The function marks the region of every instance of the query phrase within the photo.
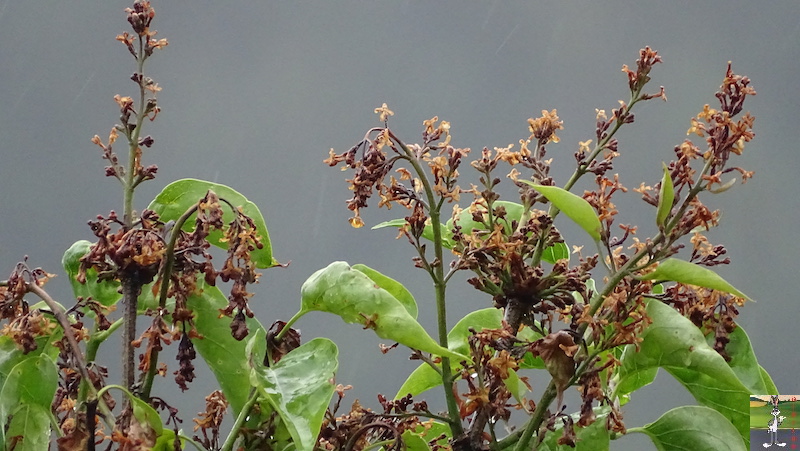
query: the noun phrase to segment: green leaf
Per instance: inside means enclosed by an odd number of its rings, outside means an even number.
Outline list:
[[[582,228],[596,241],[600,240],[600,232],[602,228],[600,221],[591,205],[585,199],[559,187],[538,185],[526,180],[521,179],[520,181],[531,186],[549,200],[554,206],[560,210]]]
[[[630,428],[629,432],[642,432],[649,436],[659,451],[713,451],[722,450],[731,451],[748,450],[747,446],[735,427],[720,413],[707,407],[699,406],[681,406],[667,412],[656,421],[641,428]]]
[[[158,213],[160,220],[165,222],[178,219],[190,208],[206,195],[207,191],[211,190],[221,198],[226,200],[236,207],[241,207],[243,212],[254,221],[257,229],[257,234],[263,244],[263,248],[253,250],[251,257],[258,268],[267,268],[278,265],[277,261],[273,259],[271,244],[264,219],[257,206],[241,194],[227,186],[206,181],[191,179],[182,179],[174,182],[165,187],[150,204],[147,208]],[[222,241],[223,236],[221,231],[212,231],[207,238],[210,244],[225,249],[229,248],[227,243]],[[224,212],[223,219],[224,223],[230,223],[234,219],[233,212],[222,202]],[[190,231],[194,229],[194,223],[190,220],[184,224],[183,230]]]
[[[658,373],[659,367],[649,367],[651,368],[642,369],[630,374],[626,374],[625,378],[618,383],[616,391],[618,395],[627,395],[639,389],[652,383],[655,379]],[[629,398],[626,397],[623,404],[628,402]]]
[[[658,367],[663,368],[679,381],[695,398],[701,404],[719,412],[735,426],[744,440],[749,443],[749,392],[723,358],[707,344],[704,336],[694,324],[670,307],[658,301],[649,301],[647,305],[647,314],[654,322],[642,333],[639,353],[633,345],[626,346],[621,358],[621,364],[618,374],[621,387],[633,386],[626,379],[633,377],[641,377],[638,373]]]
[[[509,369],[509,377],[502,381],[517,402],[524,405],[523,402],[524,395],[529,391],[528,387],[524,384],[518,375],[516,371]]]
[[[462,210],[454,223],[452,217],[447,223],[448,230],[453,229],[455,225],[459,225],[463,234],[468,235],[476,230],[485,231],[489,230],[486,225],[489,221],[489,216],[486,208],[480,205],[481,221],[476,221],[472,212],[468,209]],[[520,220],[523,212],[523,205],[513,202],[497,200],[492,205],[495,213],[499,207],[505,210],[505,217],[501,219],[495,216],[494,220],[496,224],[503,224],[506,233],[511,232],[511,228],[512,222]]]
[[[82,284],[77,281],[77,276],[79,272],[80,262],[80,258],[88,253],[92,243],[85,240],[81,240],[74,243],[70,248],[66,250],[62,258],[62,265],[66,273],[73,290],[75,297],[91,298],[105,306],[115,305],[121,299],[121,295],[118,291],[120,286],[119,282],[110,280],[102,281],[98,281],[97,272],[93,267],[86,270],[86,283]]]
[[[252,373],[253,378],[252,382],[283,419],[292,436],[297,450],[313,450],[327,407],[335,391],[335,385],[333,381],[338,365],[337,359],[338,351],[335,344],[326,338],[316,338],[288,353],[277,363],[271,367],[255,368]]]
[[[777,388],[770,375],[764,368],[759,365],[762,380],[765,386],[765,393],[779,393]]]
[[[425,440],[421,437],[410,430],[405,430],[402,435],[402,439],[405,446],[405,451],[430,451],[430,448]]]
[[[397,342],[414,349],[460,360],[469,358],[439,346],[436,342],[393,295],[377,285],[365,273],[353,269],[345,262],[335,262],[311,275],[304,283],[301,289],[301,311],[296,317],[312,311],[328,312],[339,316],[347,323],[357,323],[373,330],[379,337]]]
[[[493,203],[494,208],[503,207],[506,212],[504,220],[499,220],[506,228],[509,232],[512,221],[519,221],[523,211],[523,204],[498,200]],[[464,234],[470,234],[475,230],[488,230],[482,222],[474,221],[472,213],[467,209],[463,209],[455,222],[461,227]],[[566,243],[557,243],[545,249],[542,259],[550,263],[554,263],[561,259],[569,259],[570,255]],[[442,246],[447,249],[452,249],[455,244],[452,238],[452,231],[455,225],[452,218],[445,224],[441,224]],[[372,227],[374,229],[393,227],[399,228],[406,224],[405,219],[396,219],[386,221]],[[422,238],[433,242],[433,228],[429,223],[423,230]],[[484,219],[488,221],[486,209],[482,211]]]
[[[542,255],[542,260],[550,263],[554,263],[559,260],[566,259],[568,260],[570,258],[570,254],[566,243],[560,242],[556,243],[545,249]]]
[[[731,359],[728,364],[741,382],[749,391],[749,393],[774,393],[768,390],[762,375],[762,369],[758,363],[750,342],[749,338],[743,328],[738,323],[736,329],[728,335],[729,341],[726,345],[725,349]],[[713,347],[715,340],[714,333],[709,333],[706,338],[708,345]]]
[[[665,225],[665,222],[672,208],[674,200],[674,189],[672,179],[668,169],[667,165],[662,163],[664,173],[662,178],[659,196],[659,203],[657,208],[656,223],[659,229],[663,229]]]
[[[194,324],[203,338],[193,340],[196,351],[201,355],[215,376],[225,396],[229,402],[235,414],[239,413],[247,400],[250,381],[249,375],[250,367],[246,351],[247,341],[237,341],[231,336],[230,323],[231,319],[226,317],[220,318],[220,309],[224,309],[228,304],[226,297],[217,287],[207,285],[199,278],[197,284],[198,289],[188,299],[187,304],[194,314]],[[264,330],[263,326],[254,318],[247,318],[247,325],[251,333]]]
[[[468,338],[472,335],[469,329],[481,330],[488,329],[496,329],[501,327],[503,315],[501,310],[494,308],[486,308],[469,313],[454,326],[448,334],[448,348],[452,351],[462,354],[469,354]],[[395,399],[401,398],[410,393],[415,396],[427,390],[442,384],[441,375],[426,363],[421,363],[409,376],[396,394]],[[530,353],[526,353],[521,364],[521,368],[545,368],[540,357],[533,357]],[[528,341],[534,341],[541,337],[526,326],[518,335],[519,338]],[[457,361],[451,361],[451,366],[454,371],[460,369],[462,365]]]
[[[641,280],[664,280],[671,281],[713,289],[729,293],[745,299],[750,300],[749,297],[734,287],[713,271],[705,267],[681,260],[672,258],[668,258],[659,264],[653,272],[641,277]]]
[[[351,267],[365,274],[377,285],[388,292],[398,300],[412,317],[416,319],[418,315],[418,308],[415,300],[413,296],[402,284],[391,278],[377,271],[362,264],[356,264]]]
[[[542,451],[604,451],[609,450],[610,442],[610,433],[605,427],[608,411],[607,407],[594,408],[596,418],[595,422],[584,428],[577,426],[580,415],[575,413],[570,415],[575,423],[574,429],[577,439],[576,447],[573,448],[567,445],[558,445],[558,441],[563,435],[563,421],[556,421],[556,431],[547,431],[543,441],[537,450]]]
[[[445,224],[441,224],[441,229],[443,244],[443,248],[452,249],[453,245],[451,228],[448,228]],[[406,220],[402,218],[391,220],[380,223],[372,227],[373,230],[389,227],[393,227],[398,228],[402,227],[406,224]],[[423,230],[422,237],[432,242],[434,241],[433,228],[429,223]]]
[[[161,436],[164,430],[162,421],[156,410],[146,402],[134,396],[128,396],[132,404],[133,414],[140,425],[148,425],[154,432],[156,437]]]
[[[51,432],[50,425],[50,407],[58,385],[58,370],[53,360],[45,353],[37,356],[29,356],[12,367],[0,390],[0,433],[5,430],[4,441],[16,442],[15,451],[26,450],[38,451],[47,448]]]

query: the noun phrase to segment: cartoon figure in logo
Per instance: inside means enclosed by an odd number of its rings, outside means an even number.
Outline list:
[[[768,430],[770,434],[770,443],[765,443],[762,445],[766,448],[776,445],[780,447],[785,447],[787,443],[777,443],[777,431],[780,424],[784,421],[786,417],[780,416],[780,412],[778,408],[779,396],[773,396],[775,395],[769,397],[773,407],[771,414],[774,417],[768,423]]]

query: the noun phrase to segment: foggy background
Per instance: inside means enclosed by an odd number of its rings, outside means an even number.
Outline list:
[[[756,172],[753,180],[704,201],[723,212],[721,227],[708,234],[710,241],[726,245],[733,264],[714,268],[727,280],[759,302],[743,307],[739,321],[751,338],[759,361],[771,374],[782,394],[799,394],[796,325],[798,149],[800,6],[796,1],[650,2],[616,0],[559,2],[279,1],[266,2],[152,1],[157,14],[152,26],[170,45],[150,59],[144,71],[163,87],[158,99],[163,112],[143,131],[156,139],[142,163],[159,165],[158,177],[138,188],[134,207],[141,211],[166,184],[188,176],[230,185],[257,204],[266,218],[276,259],[291,266],[264,271],[251,305],[264,325],[290,317],[298,310],[300,285],[313,272],[335,260],[363,263],[403,282],[417,298],[422,323],[435,337],[435,312],[428,278],[411,264],[413,249],[392,230],[369,230],[371,225],[406,214],[398,209],[378,211],[376,200],[362,213],[367,227],[353,230],[348,223],[346,174],[322,164],[330,148],[345,151],[378,122],[373,110],[385,101],[395,113],[389,124],[406,143],[419,141],[422,121],[436,115],[452,124],[453,145],[474,149],[508,145],[528,136],[526,119],[555,108],[564,123],[560,144],[549,145],[556,183],[562,186],[572,171],[578,142],[594,137],[595,108],[610,110],[629,95],[621,64],[634,65],[640,48],[648,45],[659,51],[665,61],[653,69],[650,92],[664,84],[669,102],[651,101],[634,109],[637,122],[622,129],[615,168],[628,188],[659,182],[662,162],[672,159],[672,148],[685,138],[690,119],[707,103],[716,106],[715,96],[729,60],[737,74],[749,75],[758,94],[745,105],[756,116],[754,140],[733,163]],[[63,252],[77,239],[94,239],[85,221],[123,207],[119,183],[103,176],[106,163],[90,140],[96,133],[104,139],[119,117],[113,94],[134,95],[134,60],[114,36],[129,29],[123,10],[131,1],[3,1],[0,9],[0,278],[27,254],[30,264],[61,275],[46,286],[58,301],[70,305],[71,291],[59,263]],[[304,342],[318,335],[332,338],[340,348],[338,382],[357,386],[347,397],[376,409],[375,393],[392,396],[415,365],[401,348],[385,356],[378,351],[379,338],[334,316],[310,313],[298,323]],[[661,370],[655,385],[635,393],[624,414],[628,428],[652,422],[672,407],[695,402],[678,383]],[[465,274],[453,279],[448,314],[451,325],[469,311],[490,306],[490,299],[467,285]],[[615,197],[620,213],[616,223],[641,223],[640,239],[653,231],[654,210],[631,191]],[[201,373],[189,392],[193,402],[181,405],[185,431],[215,383],[209,373]],[[633,434],[612,443],[612,449],[654,449],[644,434]],[[584,237],[562,217],[556,222],[572,245]],[[180,397],[167,379],[156,393],[175,403]],[[107,348],[102,362],[118,372],[118,350]],[[461,186],[477,178],[464,164]],[[165,351],[161,358],[174,370],[174,351]],[[440,401],[440,388],[419,398]],[[548,380],[531,378],[539,393]],[[577,189],[591,188],[589,177]]]

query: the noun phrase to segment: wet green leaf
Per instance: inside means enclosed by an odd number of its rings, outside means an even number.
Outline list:
[[[133,415],[142,427],[145,425],[152,429],[156,437],[161,436],[164,431],[162,420],[154,408],[144,401],[134,396],[129,396],[133,410]]]
[[[402,435],[402,439],[405,446],[405,451],[430,451],[430,448],[425,440],[421,437],[410,430],[405,430]]]
[[[672,258],[668,258],[659,264],[653,272],[641,277],[642,280],[662,280],[671,281],[713,289],[726,292],[742,298],[750,300],[749,297],[734,287],[713,271],[705,267],[681,260]]]
[[[618,375],[621,388],[635,386],[627,381],[632,377],[641,377],[640,371],[652,372],[654,368],[663,368],[679,381],[695,398],[700,404],[717,410],[734,425],[744,440],[749,443],[749,389],[745,387],[725,360],[707,344],[704,336],[694,324],[670,307],[658,301],[648,301],[647,314],[654,322],[641,334],[640,352],[632,345],[626,346],[621,358],[621,364]],[[626,394],[618,389],[620,395]]]
[[[366,274],[373,282],[396,298],[405,308],[410,315],[415,319],[417,318],[418,310],[416,302],[413,296],[402,284],[391,278],[377,271],[362,264],[354,264],[352,268]]]
[[[569,260],[570,254],[566,243],[561,242],[559,243],[555,243],[549,247],[545,249],[542,255],[542,260],[550,263],[554,263],[560,260],[565,259]]]
[[[14,451],[38,451],[47,448],[50,437],[50,407],[58,385],[58,370],[53,360],[45,353],[24,358],[11,368],[0,389],[0,433],[5,445],[6,437],[11,441],[18,439]]]
[[[750,342],[749,338],[743,328],[738,323],[736,329],[728,335],[729,341],[726,345],[725,349],[731,359],[728,364],[741,382],[748,389],[750,393],[774,393],[768,390],[765,381],[762,377],[762,369],[758,363]],[[708,345],[713,347],[715,339],[713,333],[709,333],[706,338]]]
[[[777,388],[770,375],[764,368],[759,365],[762,380],[764,384],[765,388],[765,393],[779,393]]]
[[[596,421],[590,425],[583,428],[576,425],[579,419],[579,414],[574,414],[570,415],[575,423],[574,429],[577,438],[576,447],[573,448],[567,445],[558,445],[558,440],[563,436],[563,421],[556,421],[556,431],[547,431],[543,441],[537,451],[606,451],[610,449],[610,434],[605,425],[608,412],[608,408],[604,407],[594,409],[596,417]]]
[[[498,200],[493,203],[494,208],[502,207],[506,212],[504,219],[495,219],[502,224],[509,233],[512,221],[519,221],[523,211],[523,204]],[[474,230],[488,230],[483,222],[475,221],[472,214],[468,209],[464,209],[460,213],[456,221],[465,235],[471,234]],[[552,263],[564,258],[569,259],[570,255],[566,243],[557,243],[544,250],[542,260]],[[442,246],[447,249],[452,249],[455,245],[452,238],[453,234],[454,222],[452,218],[445,224],[441,224]],[[406,223],[405,219],[396,219],[385,221],[371,228],[378,229],[388,227],[403,227]],[[429,223],[423,230],[422,238],[433,242],[433,229]],[[488,222],[487,213],[485,207],[482,211],[483,218]]]
[[[158,213],[160,220],[166,222],[180,218],[184,213],[206,195],[208,190],[212,190],[221,198],[226,200],[236,207],[241,207],[243,212],[255,222],[258,235],[263,245],[263,249],[255,249],[250,256],[259,268],[268,268],[280,264],[273,259],[270,239],[263,216],[257,206],[235,190],[227,186],[206,181],[191,179],[181,179],[166,186],[150,204],[147,208]],[[227,249],[227,244],[221,240],[223,237],[221,231],[212,231],[208,237],[209,243],[223,249]],[[221,203],[224,212],[223,221],[228,224],[234,219],[233,213],[226,204]],[[188,232],[194,229],[194,221],[189,220],[184,225],[183,229]]]
[[[453,245],[452,238],[452,232],[445,224],[441,224],[441,230],[443,243],[442,246],[448,249],[452,249]],[[373,230],[389,227],[393,227],[398,228],[402,227],[406,224],[406,220],[402,218],[391,220],[380,223],[372,227]],[[432,242],[434,241],[433,230],[432,226],[429,224],[423,229],[422,237]]]
[[[734,451],[744,451],[749,449],[736,429],[729,420],[715,410],[702,406],[681,406],[667,412],[656,421],[641,428],[630,428],[629,432],[642,432],[649,436],[658,450],[663,451],[715,451],[719,450]]]
[[[246,340],[238,341],[232,337],[230,327],[231,318],[219,318],[220,310],[225,308],[228,304],[226,297],[217,287],[209,286],[199,279],[197,284],[198,288],[188,299],[188,306],[194,313],[194,324],[203,338],[193,340],[196,351],[201,355],[215,376],[235,415],[239,413],[247,400],[248,394],[250,367],[246,350]],[[263,326],[254,318],[248,318],[246,322],[251,334],[259,330],[264,331]]]
[[[559,187],[538,185],[526,180],[521,179],[520,181],[531,186],[549,200],[554,206],[560,210],[582,228],[597,242],[600,238],[600,232],[602,228],[600,221],[591,205],[585,199]]]
[[[81,240],[74,243],[64,254],[62,258],[62,264],[72,288],[75,297],[91,298],[105,306],[115,305],[121,299],[121,295],[118,291],[120,284],[116,281],[98,281],[96,270],[91,268],[87,269],[86,274],[86,283],[82,284],[77,281],[77,277],[80,265],[80,258],[88,253],[92,243],[85,240]]]
[[[657,209],[656,223],[660,230],[665,226],[665,222],[672,208],[674,200],[674,189],[672,179],[667,166],[662,163],[664,173],[662,178],[659,196],[659,201]]]
[[[339,316],[347,323],[357,323],[374,331],[379,337],[397,342],[414,349],[460,360],[469,358],[441,347],[409,313],[401,303],[387,291],[380,287],[364,273],[353,269],[346,262],[335,262],[309,276],[301,289],[302,306],[299,315],[314,311],[328,312]]]
[[[469,354],[469,348],[468,339],[471,335],[470,328],[477,330],[494,329],[501,327],[503,314],[501,310],[494,308],[486,308],[469,313],[454,326],[448,334],[448,348],[452,351],[462,354]],[[441,375],[428,364],[422,362],[409,376],[396,394],[395,399],[401,398],[410,393],[415,396],[427,390],[442,384]],[[521,368],[545,368],[540,357],[533,357],[530,353],[526,353],[520,364]],[[526,326],[518,335],[521,340],[534,341],[541,337]],[[461,368],[460,362],[451,360],[451,367],[455,372]]]
[[[528,388],[523,382],[518,375],[516,371],[509,369],[509,376],[507,379],[503,380],[504,384],[517,402],[518,403],[522,404],[524,396],[529,390]]]
[[[283,419],[291,434],[297,450],[312,450],[319,432],[325,412],[335,391],[334,377],[338,366],[337,358],[338,350],[333,342],[325,338],[315,338],[288,353],[277,363],[271,367],[254,368],[252,382]]]

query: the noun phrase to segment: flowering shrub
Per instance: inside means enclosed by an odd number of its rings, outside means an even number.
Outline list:
[[[470,161],[471,149],[456,147],[449,123],[436,117],[424,121],[420,144],[408,144],[388,125],[394,112],[385,104],[375,110],[381,123],[343,154],[332,150],[325,163],[351,170],[350,225],[363,227],[361,213],[375,195],[380,207],[401,206],[408,215],[373,228],[395,227],[416,251],[413,263],[431,280],[438,327],[433,337],[417,321],[417,301],[403,285],[365,265],[334,262],[310,276],[301,288],[301,307],[292,319],[263,327],[248,304],[261,270],[276,266],[265,221],[256,206],[230,187],[191,178],[170,183],[140,214],[133,210],[135,188],[157,175],[157,167],[141,163],[155,141],[142,128],[157,118],[159,85],[144,73],[144,63],[169,43],[150,28],[155,13],[149,1],[137,0],[125,11],[132,30],[117,37],[137,62],[133,77],[139,96],[114,96],[121,115],[106,139],[92,138],[109,164],[104,173],[120,182],[124,195],[122,215],[112,211],[88,223],[97,241],[78,241],[64,253],[63,264],[75,294],[66,307],[42,288],[52,275],[22,260],[0,286],[3,327],[0,336],[0,439],[3,449],[45,450],[53,437],[58,449],[180,450],[365,449],[455,450],[602,449],[631,431],[648,434],[659,449],[747,449],[749,438],[749,393],[777,393],[769,376],[756,362],[746,334],[734,321],[748,297],[708,268],[729,263],[724,246],[711,244],[703,233],[719,224],[720,214],[702,202],[753,175],[731,162],[752,138],[753,115],[742,113],[744,100],[755,93],[749,79],[727,70],[714,108],[706,104],[689,127],[690,138],[677,145],[660,181],[635,188],[653,214],[656,234],[642,238],[633,224],[618,224],[614,195],[627,190],[612,167],[622,153],[616,134],[633,122],[636,104],[666,97],[664,88],[649,90],[650,73],[662,59],[654,49],[642,48],[634,68],[624,66],[630,98],[611,111],[597,110],[594,137],[579,144],[572,176],[562,185],[551,176],[548,150],[564,125],[554,109],[528,121],[530,134],[516,145],[483,150]],[[419,363],[392,399],[378,394],[379,409],[342,405],[348,387],[335,384],[338,347],[325,337],[303,343],[294,324],[310,311],[326,311],[396,344],[381,349],[396,354],[402,344]],[[652,382],[660,367],[679,380],[701,405],[675,408],[647,426],[626,428],[622,409],[636,390]],[[201,356],[219,383],[188,433],[173,402],[150,395],[157,376],[171,376],[182,391],[194,381],[197,356]],[[469,285],[488,295],[486,308],[471,312],[454,325],[446,324],[447,288],[458,271],[470,272]],[[97,359],[98,349],[121,328],[122,379],[114,385]],[[557,226],[561,214],[584,230],[594,248],[570,245]],[[434,413],[419,396],[431,389],[438,389],[447,410]],[[178,368],[170,370],[158,358],[176,341]],[[477,171],[479,186],[458,184],[463,170]],[[519,197],[501,200],[498,184],[514,185]],[[576,182],[592,177],[596,188],[577,193]],[[211,246],[225,250],[221,266],[212,265]],[[563,395],[574,386],[581,400],[573,406]],[[221,430],[225,413],[232,413],[232,428]],[[145,331],[136,331],[137,316],[148,319]]]

